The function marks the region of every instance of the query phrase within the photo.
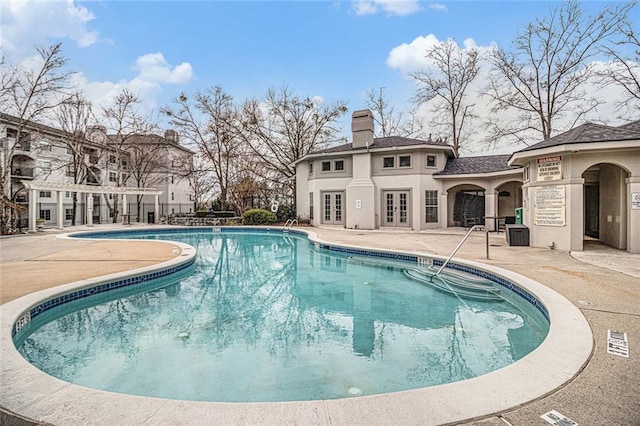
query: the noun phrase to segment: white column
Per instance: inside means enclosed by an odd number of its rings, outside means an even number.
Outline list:
[[[36,222],[37,218],[37,203],[38,191],[34,189],[29,189],[29,202],[28,206],[29,214],[29,232],[37,232],[37,226]]]
[[[124,224],[128,223],[127,218],[128,213],[127,196],[126,194],[122,194],[122,223]]]
[[[633,176],[626,179],[627,193],[627,210],[628,214],[627,221],[627,251],[631,253],[640,253],[640,210],[639,206],[640,200],[640,177],[636,176]]]
[[[491,231],[496,231],[496,220],[492,218],[493,219],[487,219],[487,217],[497,217],[497,204],[498,200],[497,191],[493,190],[485,190],[485,226]]]
[[[93,226],[93,195],[91,194],[87,194],[86,199],[86,222],[87,226]]]
[[[154,222],[155,224],[159,223],[159,218],[160,214],[159,209],[159,196],[157,195],[155,195],[155,207]]]
[[[56,213],[57,229],[64,229],[64,202],[63,204],[64,196],[64,191],[56,191]]]
[[[440,196],[440,205],[438,206],[439,212],[439,220],[441,224],[442,229],[448,228],[448,191],[443,190]]]

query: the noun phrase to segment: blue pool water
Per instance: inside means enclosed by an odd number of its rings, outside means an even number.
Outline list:
[[[169,239],[194,245],[198,253],[195,266],[176,278],[165,278],[144,284],[144,292],[103,293],[78,303],[59,306],[40,318],[41,327],[15,341],[22,355],[41,370],[66,381],[113,392],[188,400],[244,402],[330,399],[414,389],[476,377],[513,363],[535,349],[544,339],[550,326],[540,311],[512,291],[504,290],[500,301],[483,301],[453,295],[408,278],[403,271],[417,264],[322,250],[309,243],[306,236],[273,232],[183,232],[136,234],[137,238]]]

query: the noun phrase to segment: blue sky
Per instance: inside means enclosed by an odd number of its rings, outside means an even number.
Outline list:
[[[422,55],[420,47],[431,41],[452,38],[461,45],[469,39],[481,49],[495,43],[507,47],[520,29],[536,17],[542,17],[557,3],[549,1],[468,1],[426,2],[385,0],[363,1],[144,1],[2,0],[2,49],[10,61],[19,62],[34,54],[33,46],[62,41],[72,69],[79,72],[74,81],[99,105],[123,87],[130,87],[145,99],[144,109],[149,110],[163,106],[182,91],[189,93],[218,84],[239,101],[264,95],[269,87],[287,86],[301,96],[318,96],[330,102],[339,100],[347,102],[350,112],[365,106],[365,91],[385,87],[385,95],[399,108],[406,108],[416,88],[408,73],[419,68]],[[583,4],[588,11],[602,10],[606,2],[590,1]]]

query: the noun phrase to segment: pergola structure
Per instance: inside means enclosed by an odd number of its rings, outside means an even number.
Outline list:
[[[56,217],[58,229],[63,229],[64,211],[64,205],[63,201],[65,192],[70,192],[94,194],[109,194],[122,195],[123,213],[123,223],[128,216],[127,207],[127,195],[155,195],[155,211],[159,211],[159,196],[163,193],[153,188],[123,187],[109,187],[103,186],[41,181],[21,181],[29,193],[28,204],[29,232],[36,232],[37,206],[38,191],[51,191],[56,193]],[[92,225],[93,221],[93,202],[87,204],[87,225]],[[155,223],[159,222],[157,214],[155,217]]]

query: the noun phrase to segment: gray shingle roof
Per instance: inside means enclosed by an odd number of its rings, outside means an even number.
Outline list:
[[[487,173],[518,169],[521,167],[513,166],[509,166],[507,163],[511,155],[494,155],[492,156],[464,157],[460,158],[449,158],[446,165],[443,170],[433,174],[436,175],[449,175],[472,174]]]
[[[427,141],[418,139],[390,136],[392,137],[374,138],[373,143],[367,148],[371,149],[386,148],[420,145],[436,145],[446,147],[451,146],[441,140],[427,140]],[[352,143],[349,143],[317,151],[311,154],[328,153],[341,152],[354,150]],[[356,149],[366,149],[365,147]]]
[[[571,144],[606,142],[640,139],[640,121],[619,127],[615,127],[596,124],[591,123],[587,123],[543,141],[520,150],[516,152],[528,151],[557,146]]]

